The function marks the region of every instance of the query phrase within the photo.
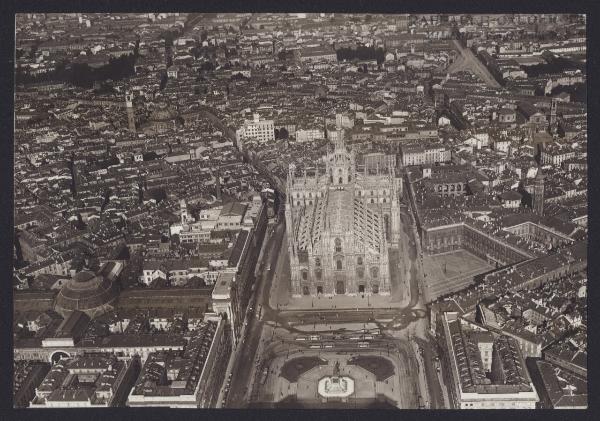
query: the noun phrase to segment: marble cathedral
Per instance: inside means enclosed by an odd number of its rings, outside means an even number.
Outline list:
[[[402,184],[395,174],[395,157],[378,154],[362,157],[362,163],[357,165],[355,154],[346,147],[343,132],[338,129],[332,151],[330,144],[327,154],[318,161],[315,167],[299,171],[293,163],[288,169],[286,207],[285,212],[292,281],[292,295],[296,297],[304,295],[323,295],[390,294],[390,281],[388,251],[389,247],[397,247],[400,234],[400,217],[399,202]]]

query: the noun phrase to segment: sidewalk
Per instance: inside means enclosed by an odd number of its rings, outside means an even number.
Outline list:
[[[402,302],[394,301],[392,296],[373,295],[369,296],[365,295],[350,296],[342,295],[337,295],[332,297],[322,296],[317,297],[305,296],[296,298],[290,297],[287,304],[280,305],[274,309],[283,310],[328,310],[337,309],[341,310],[362,309],[395,308],[402,308],[406,307],[406,303]]]
[[[364,329],[372,330],[378,328],[377,324],[371,322],[361,323],[357,323],[347,322],[340,324],[341,323],[324,324],[320,323],[314,324],[315,323],[310,323],[303,325],[295,325],[294,327],[299,330],[309,333],[316,332],[326,332],[328,331],[333,332],[338,330],[341,326],[348,332],[356,331]]]
[[[429,386],[426,378],[425,371],[425,367],[424,363],[423,358],[419,351],[419,345],[411,340],[411,345],[413,349],[414,354],[417,360],[418,368],[418,378],[420,385],[420,389],[422,393],[423,402],[426,409],[430,409],[431,407],[430,395]]]

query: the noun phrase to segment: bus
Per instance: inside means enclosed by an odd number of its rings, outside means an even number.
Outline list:
[[[363,335],[362,339],[367,340],[371,340],[373,339],[373,335],[368,334],[364,334],[366,335]]]
[[[306,341],[307,339],[307,338],[303,336],[299,336],[294,339],[297,341]]]
[[[366,342],[362,341],[364,342],[359,342],[358,345],[359,348],[368,348],[369,346],[369,342]]]
[[[330,342],[324,344],[324,348],[333,348],[334,346],[334,344]]]
[[[320,335],[310,335],[310,338],[308,338],[312,341],[316,341],[320,340]]]
[[[320,349],[322,347],[321,344],[311,344],[309,348],[314,349]]]
[[[349,339],[352,340],[360,340],[360,336],[356,335],[352,335],[354,336],[350,336]]]

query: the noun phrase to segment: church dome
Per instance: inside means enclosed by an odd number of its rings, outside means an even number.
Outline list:
[[[105,312],[110,308],[110,304],[118,297],[118,286],[108,279],[91,271],[85,270],[78,273],[64,285],[57,296],[55,303],[57,310],[67,313],[76,310],[84,312],[91,317],[94,317]]]

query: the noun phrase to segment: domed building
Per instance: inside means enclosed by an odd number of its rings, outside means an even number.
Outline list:
[[[71,279],[67,281],[58,294],[55,301],[55,310],[65,316],[76,310],[84,312],[91,318],[96,317],[104,313],[113,308],[112,304],[118,296],[118,286],[108,278],[88,270],[85,270],[78,273]]]

